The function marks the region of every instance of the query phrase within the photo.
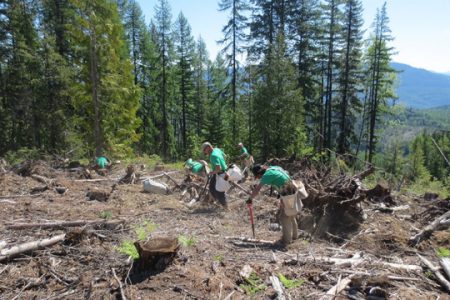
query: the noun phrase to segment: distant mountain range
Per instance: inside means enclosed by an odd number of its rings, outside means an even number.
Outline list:
[[[399,97],[397,101],[405,104],[410,107],[417,108],[429,108],[441,106],[450,105],[450,77],[449,75],[437,73],[413,67],[406,64],[396,63],[391,63],[392,67],[399,71],[403,71],[398,74],[399,82],[397,93]]]

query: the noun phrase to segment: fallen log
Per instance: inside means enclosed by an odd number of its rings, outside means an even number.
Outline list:
[[[446,292],[450,292],[450,282],[447,280],[445,278],[441,273],[439,270],[439,268],[433,265],[429,260],[422,256],[418,254],[417,254],[419,258],[435,275],[437,280],[441,285],[443,287],[448,291]]]
[[[56,222],[36,223],[21,223],[11,224],[6,226],[7,229],[16,230],[26,229],[33,228],[41,228],[41,229],[45,228],[47,229],[52,228],[71,227],[75,227],[88,225],[93,226],[97,226],[101,225],[110,228],[116,227],[116,226],[124,223],[124,220],[116,220],[112,221],[100,220],[77,220],[73,221],[60,221]]]
[[[440,264],[442,268],[446,274],[448,279],[450,280],[450,258],[441,258],[440,260]]]
[[[351,281],[351,278],[354,276],[352,275],[349,276],[342,279],[342,281],[340,277],[339,278],[338,282],[331,288],[327,291],[325,295],[320,298],[320,300],[331,300],[336,299],[336,298],[341,291],[344,290]]]
[[[55,244],[65,239],[66,234],[61,234],[47,239],[29,242],[25,243],[6,249],[0,250],[0,262],[14,257],[20,254],[31,251],[50,246]]]
[[[269,277],[269,278],[272,285],[277,294],[277,300],[285,300],[286,298],[284,294],[283,287],[280,281],[276,275],[273,275]]]
[[[36,180],[40,182],[46,184],[44,185],[50,186],[54,184],[55,182],[55,180],[54,179],[50,179],[40,175],[34,174],[32,174],[31,177]]]
[[[446,213],[437,218],[432,222],[428,225],[423,228],[420,232],[410,238],[409,243],[412,247],[417,245],[422,241],[429,238],[434,231],[446,228],[450,225],[450,211],[447,211]]]
[[[345,258],[323,257],[318,257],[310,256],[308,257],[295,257],[295,258],[285,262],[287,264],[293,264],[299,262],[312,262],[327,263],[331,263],[337,266],[344,266],[342,265],[352,266],[367,263],[371,264],[373,266],[379,265],[379,266],[392,268],[405,270],[410,271],[419,271],[423,269],[417,265],[410,265],[394,263],[376,260],[366,259],[360,257],[350,258]]]
[[[263,240],[259,239],[255,239],[243,237],[228,237],[228,236],[224,238],[228,240],[238,240],[243,242],[254,243],[270,244],[274,244],[277,242],[275,241]]]

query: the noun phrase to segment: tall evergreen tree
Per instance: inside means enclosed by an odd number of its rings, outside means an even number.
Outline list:
[[[118,154],[130,154],[132,143],[138,140],[136,130],[139,125],[139,121],[136,115],[139,104],[139,88],[134,84],[132,68],[124,38],[124,30],[120,20],[116,4],[108,0],[87,1],[83,0],[71,0],[77,11],[77,19],[71,29],[72,41],[79,46],[75,63],[78,65],[77,84],[73,86],[76,97],[75,105],[77,110],[76,124],[80,138],[90,149],[95,148],[95,154],[99,155],[108,150]]]
[[[188,135],[194,132],[190,129],[193,101],[192,97],[194,92],[193,63],[195,51],[195,45],[194,40],[191,34],[191,29],[187,20],[182,13],[180,13],[175,25],[175,46],[177,58],[178,71],[177,78],[180,99],[179,103],[181,107],[181,120],[180,124],[181,140],[181,149],[182,153],[186,153],[187,147],[187,141]]]
[[[325,88],[324,93],[325,101],[323,124],[323,131],[321,134],[324,138],[324,146],[330,150],[334,147],[334,143],[335,131],[332,125],[334,107],[335,83],[338,70],[338,61],[337,56],[340,50],[342,38],[340,34],[341,30],[342,12],[341,10],[342,0],[325,0],[323,7],[323,9],[325,20],[325,30],[324,47],[326,58],[325,80]]]
[[[173,72],[172,68],[173,58],[173,46],[171,26],[171,10],[167,0],[159,0],[155,10],[155,22],[157,35],[158,61],[159,74],[157,78],[158,84],[158,91],[157,95],[160,100],[160,107],[162,114],[161,123],[158,128],[161,133],[160,141],[161,149],[161,153],[164,158],[174,157],[176,154],[174,135],[174,124],[171,118],[171,110],[173,109],[172,100],[174,91],[172,89]]]
[[[244,32],[247,26],[247,18],[245,15],[248,9],[247,0],[221,0],[219,3],[219,11],[226,11],[230,10],[230,15],[228,23],[224,27],[222,31],[224,34],[224,38],[219,42],[224,45],[222,51],[226,56],[230,73],[231,80],[230,84],[231,94],[231,119],[232,139],[232,143],[235,144],[238,137],[237,109],[239,82],[239,65],[238,56],[244,52],[243,44],[246,37]]]
[[[367,103],[366,105],[368,121],[367,128],[368,144],[366,150],[367,161],[372,162],[373,156],[375,152],[376,142],[376,124],[379,119],[381,111],[386,107],[388,99],[394,99],[395,95],[393,90],[393,86],[396,78],[395,71],[390,65],[393,49],[387,45],[392,39],[388,25],[389,20],[386,9],[386,1],[381,10],[377,10],[374,26],[374,32],[370,40],[370,44],[367,50],[365,63],[367,67],[365,76],[366,78]]]
[[[196,50],[193,64],[194,88],[194,109],[193,120],[195,124],[195,134],[199,137],[205,136],[203,131],[205,124],[205,117],[206,113],[205,106],[208,98],[207,89],[208,86],[206,81],[209,62],[208,54],[204,40],[200,37],[196,44]]]
[[[354,132],[354,126],[356,119],[356,114],[360,111],[361,105],[359,98],[359,93],[361,92],[362,80],[361,58],[362,54],[362,33],[361,28],[363,24],[362,15],[362,6],[360,0],[347,0],[344,13],[345,17],[344,28],[345,32],[344,37],[344,45],[342,49],[340,60],[339,89],[339,97],[337,100],[337,106],[339,111],[337,114],[336,122],[339,129],[337,140],[337,153],[344,154],[351,150],[351,145],[356,143],[356,135]]]

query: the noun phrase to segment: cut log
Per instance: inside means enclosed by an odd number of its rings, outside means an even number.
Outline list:
[[[450,223],[450,211],[449,211],[437,218],[431,223],[423,228],[420,232],[415,235],[411,237],[409,242],[411,246],[415,246],[417,245],[422,241],[429,238],[434,231],[442,229],[449,227]]]
[[[433,265],[429,260],[422,256],[418,254],[418,256],[423,263],[435,274],[437,280],[441,285],[443,287],[448,291],[446,292],[450,292],[450,282],[447,280],[445,278],[441,273],[439,270],[439,268]]]
[[[105,220],[77,220],[73,221],[60,221],[56,222],[38,223],[19,223],[11,224],[6,226],[7,229],[15,230],[19,230],[33,228],[45,228],[47,229],[52,228],[71,227],[75,227],[88,225],[93,226],[102,226],[106,228],[114,228],[119,225],[124,223],[124,220],[107,221]]]
[[[354,276],[352,275],[349,276],[341,280],[340,276],[339,279],[337,283],[331,288],[327,291],[325,295],[320,298],[320,300],[331,300],[335,299],[342,290],[344,290],[351,281],[351,278]]]
[[[14,257],[20,254],[31,251],[50,246],[55,244],[65,239],[66,234],[61,234],[48,239],[41,240],[30,242],[25,243],[6,249],[1,250],[0,253],[0,261],[3,261]]]

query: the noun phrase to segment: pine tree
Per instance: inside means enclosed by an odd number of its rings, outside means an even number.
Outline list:
[[[395,71],[390,65],[393,49],[387,45],[392,39],[388,25],[389,20],[387,14],[385,2],[382,9],[378,11],[375,19],[374,32],[370,40],[370,44],[367,50],[365,63],[367,68],[365,76],[366,78],[365,89],[367,92],[365,109],[367,110],[368,124],[367,134],[369,138],[366,150],[367,161],[371,162],[374,154],[377,140],[376,137],[376,125],[381,111],[386,107],[388,99],[395,99],[395,95],[393,90],[393,86],[396,79]]]
[[[309,140],[314,142],[313,143],[318,151],[320,143],[320,136],[322,119],[321,112],[323,108],[322,98],[320,92],[321,87],[319,82],[320,74],[320,50],[318,41],[321,37],[320,9],[319,9],[318,0],[296,0],[288,18],[289,35],[292,36],[293,42],[291,53],[296,57],[296,62],[298,75],[298,86],[305,100],[305,125],[307,126],[309,134]]]
[[[173,86],[173,72],[172,68],[173,58],[173,46],[171,26],[171,10],[167,0],[159,0],[155,10],[155,15],[158,53],[158,65],[159,73],[157,78],[158,86],[157,96],[160,100],[160,109],[162,113],[161,124],[159,124],[158,128],[161,134],[160,139],[161,153],[164,158],[170,158],[176,156],[174,133],[174,127],[176,120],[172,119],[171,112],[174,108],[172,104],[174,91],[172,90]]]
[[[204,136],[205,117],[206,113],[205,106],[208,98],[207,91],[207,83],[206,79],[207,71],[207,67],[210,63],[208,57],[208,53],[206,49],[206,44],[200,36],[196,44],[196,50],[193,64],[194,88],[194,109],[193,120],[195,124],[195,134],[200,138]]]
[[[222,51],[226,56],[230,73],[231,80],[230,84],[231,94],[231,117],[232,139],[232,143],[235,144],[238,137],[237,109],[239,82],[239,65],[238,56],[243,53],[243,47],[242,47],[246,37],[244,31],[247,26],[247,19],[245,14],[248,9],[247,0],[221,0],[219,3],[219,11],[225,11],[230,10],[230,16],[227,25],[223,27],[224,38],[219,43],[224,45]]]
[[[95,155],[99,155],[106,151],[111,151],[119,155],[130,155],[132,144],[139,139],[136,130],[139,125],[139,119],[135,116],[139,105],[140,90],[133,82],[132,66],[124,39],[124,31],[119,16],[116,4],[108,0],[87,1],[83,0],[73,0],[73,4],[77,11],[77,18],[75,23],[71,28],[72,41],[79,46],[75,63],[80,71],[77,75],[77,83],[74,87],[76,114],[75,119],[79,137],[89,149],[95,148]]]
[[[189,127],[194,127],[190,125],[192,121],[191,113],[193,104],[194,83],[193,76],[193,64],[195,49],[195,45],[194,40],[191,34],[191,28],[183,14],[180,13],[175,25],[175,46],[177,58],[178,71],[177,78],[180,99],[179,104],[181,108],[181,122],[180,126],[181,136],[181,152],[186,154],[187,148],[187,141],[188,135],[192,134],[193,130]]]
[[[358,95],[361,91],[362,81],[361,56],[362,56],[362,33],[361,28],[363,23],[362,16],[362,6],[360,0],[348,0],[345,5],[345,21],[344,25],[345,33],[345,38],[340,60],[339,88],[340,94],[337,102],[337,107],[339,107],[339,111],[337,115],[336,125],[339,127],[337,153],[344,154],[351,150],[351,145],[356,143],[356,135],[354,131],[354,127],[356,116],[360,112],[361,104]]]
[[[337,55],[340,50],[342,38],[340,34],[342,27],[342,12],[341,10],[342,0],[326,0],[323,6],[323,10],[325,18],[325,30],[324,47],[326,58],[326,67],[324,75],[325,89],[323,93],[325,98],[323,121],[323,131],[321,134],[324,138],[324,146],[331,150],[334,146],[335,131],[332,126],[334,106],[335,84],[338,65]]]

